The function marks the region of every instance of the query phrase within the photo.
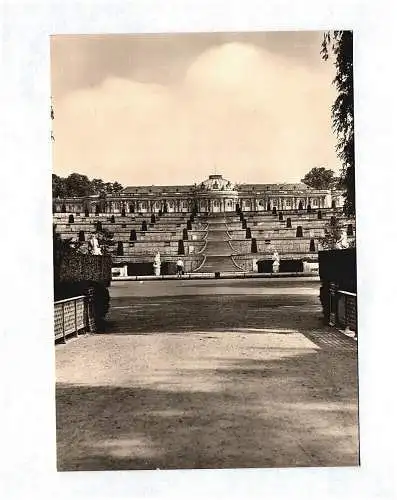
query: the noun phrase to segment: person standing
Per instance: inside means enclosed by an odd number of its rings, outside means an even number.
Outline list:
[[[183,274],[184,270],[184,265],[183,260],[179,258],[177,261],[176,265],[177,267],[177,275],[179,279]]]

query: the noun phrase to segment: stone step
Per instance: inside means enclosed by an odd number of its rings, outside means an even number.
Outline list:
[[[234,264],[230,256],[207,256],[204,265],[198,270],[202,273],[209,272],[232,272],[241,271]]]

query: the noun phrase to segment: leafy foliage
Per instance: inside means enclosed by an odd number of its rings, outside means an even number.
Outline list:
[[[330,169],[326,169],[323,167],[313,167],[301,180],[304,184],[315,189],[330,189],[336,185],[337,180],[334,176],[334,171]]]
[[[342,163],[342,185],[345,190],[345,212],[349,214],[355,214],[355,169],[354,146],[354,105],[353,82],[353,31],[329,31],[325,33],[321,49],[321,54],[324,60],[328,60],[331,52],[335,58],[336,75],[333,82],[338,92],[338,95],[332,107],[332,121],[333,129],[337,137],[336,151]]]
[[[320,237],[318,240],[320,245],[323,250],[330,250],[341,249],[340,245],[344,229],[345,231],[343,222],[339,219],[334,217],[324,228],[324,237]],[[348,246],[351,248],[355,247],[356,244],[355,239],[350,239],[348,242]]]
[[[99,195],[105,198],[107,194],[112,194],[119,193],[124,187],[118,182],[105,182],[100,179],[95,179],[91,180],[85,175],[76,173],[72,173],[68,177],[64,178],[52,173],[52,192],[53,198],[74,197],[72,196],[80,197],[84,197],[92,195]]]

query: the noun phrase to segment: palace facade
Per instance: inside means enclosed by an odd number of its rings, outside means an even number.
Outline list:
[[[270,211],[274,209],[281,210],[304,210],[309,206],[314,209],[325,208],[338,208],[343,206],[343,199],[342,192],[338,190],[320,190],[311,188],[302,183],[290,184],[235,184],[218,174],[210,176],[199,184],[174,186],[131,186],[124,188],[119,194],[105,195],[96,195],[83,198],[57,198],[53,200],[53,212],[78,213],[87,210],[92,213],[127,213],[190,212],[194,209],[200,213],[235,212],[240,210],[250,212]]]

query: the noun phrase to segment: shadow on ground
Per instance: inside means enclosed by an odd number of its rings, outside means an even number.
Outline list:
[[[319,328],[323,325],[320,302],[317,296],[297,295],[252,296],[251,295],[203,295],[179,297],[165,296],[143,297],[126,297],[112,298],[110,312],[102,329],[103,333],[122,334],[156,333],[161,332],[235,331],[240,328],[251,329],[282,328],[287,329],[304,327]]]
[[[103,470],[215,468],[318,466],[352,466],[358,464],[357,413],[357,360],[354,353],[341,349],[331,355],[325,350],[319,349],[301,354],[293,354],[276,359],[222,359],[216,368],[182,369],[177,377],[172,377],[169,370],[159,374],[163,383],[153,382],[145,386],[127,387],[57,385],[57,418],[58,470]],[[212,390],[202,391],[206,380],[211,381]],[[179,380],[191,380],[190,387],[180,385]]]

